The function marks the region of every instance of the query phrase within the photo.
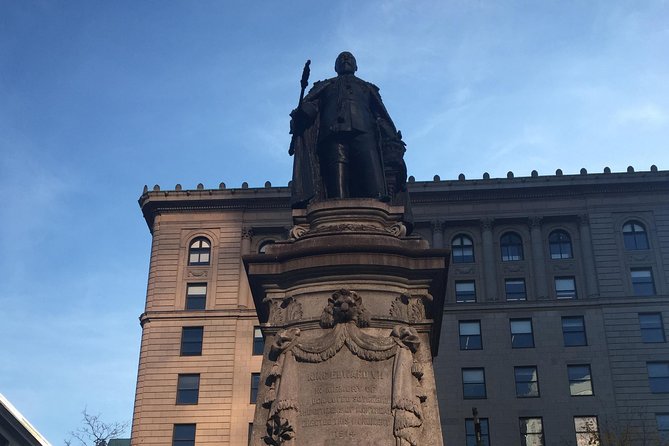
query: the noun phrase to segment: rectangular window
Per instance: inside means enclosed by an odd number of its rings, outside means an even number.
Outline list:
[[[575,282],[575,277],[555,277],[555,287],[556,297],[559,299],[571,299],[577,297]]]
[[[207,285],[206,283],[187,283],[186,304],[186,310],[204,310],[206,301]]]
[[[600,436],[598,424],[598,420],[596,416],[580,416],[578,417],[574,417],[574,425],[575,429],[577,446],[600,446]]]
[[[665,342],[665,335],[661,313],[641,313],[638,315],[639,319],[641,338],[643,343],[660,343]]]
[[[519,418],[521,441],[521,446],[544,446],[545,444],[543,430],[543,425],[541,416],[534,418]]]
[[[260,381],[260,373],[252,373],[251,376],[250,400],[250,404],[255,404],[257,399]]]
[[[191,404],[198,404],[200,375],[198,374],[179,374],[178,376],[176,404],[184,405]]]
[[[483,368],[469,368],[465,369],[462,369],[463,395],[465,399],[477,399],[486,398],[485,374]]]
[[[562,317],[562,326],[564,345],[567,346],[583,346],[587,345],[587,340],[586,336],[584,318],[581,316],[573,316],[571,317]]]
[[[172,446],[194,446],[195,444],[196,424],[175,424],[173,430],[173,437]]]
[[[669,393],[669,362],[648,362],[647,364],[648,376],[650,389],[652,393]]]
[[[456,302],[460,303],[471,302],[476,302],[475,281],[456,281],[455,286]]]
[[[570,396],[588,396],[593,395],[593,389],[590,365],[583,364],[581,365],[568,365],[567,367],[570,391]]]
[[[661,441],[665,442],[669,442],[669,413],[657,413],[656,416],[656,420],[659,437]]]
[[[518,398],[540,397],[539,389],[537,366],[524,366],[522,367],[514,367],[516,394]]]
[[[253,427],[253,423],[249,423],[248,428],[248,433],[247,437],[248,441],[248,446],[252,446],[252,439],[253,441],[252,435]]]
[[[474,419],[469,418],[465,419],[466,441],[466,446],[478,446],[477,440],[476,429]],[[479,420],[480,428],[481,446],[490,446],[489,425],[487,418],[480,418]]]
[[[459,321],[459,330],[460,350],[478,350],[482,349],[482,342],[480,321]]]
[[[253,344],[252,355],[262,355],[264,350],[264,338],[261,329],[258,327],[254,327],[254,333]]]
[[[181,346],[181,350],[180,352],[181,356],[198,356],[202,354],[203,332],[203,327],[182,327]]]
[[[651,269],[632,269],[630,273],[631,273],[631,278],[633,290],[635,296],[648,296],[655,295],[655,290],[653,278]]]
[[[532,319],[510,319],[511,338],[512,348],[533,348],[534,346]]]
[[[505,279],[505,292],[507,301],[517,301],[526,300],[527,298],[525,283],[525,279]]]

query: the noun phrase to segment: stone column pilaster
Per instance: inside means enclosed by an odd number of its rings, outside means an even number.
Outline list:
[[[432,232],[432,248],[443,248],[444,246],[443,232],[444,224],[441,220],[434,220],[431,222]]]
[[[492,218],[485,218],[481,220],[481,226],[483,250],[483,268],[485,287],[485,300],[490,301],[497,300],[496,272],[495,267],[496,262],[494,249],[492,228],[494,221]]]
[[[597,280],[597,275],[594,262],[590,228],[588,214],[578,215],[580,240],[580,247],[586,279],[586,292],[588,297],[595,297],[599,295]]]
[[[541,229],[542,217],[531,217],[529,220],[530,234],[531,238],[532,260],[531,265],[534,278],[534,286],[537,298],[538,299],[548,299],[548,293],[544,248],[542,233]]]

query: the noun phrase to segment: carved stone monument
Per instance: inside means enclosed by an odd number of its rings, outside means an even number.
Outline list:
[[[407,197],[396,200],[406,190],[402,174],[394,174],[382,164],[378,165],[385,185],[381,191],[376,180],[369,183],[352,181],[350,174],[365,175],[365,171],[348,165],[352,159],[346,158],[343,166],[331,165],[308,180],[315,190],[293,210],[293,226],[288,240],[268,246],[264,254],[244,256],[244,261],[261,327],[266,341],[251,442],[255,445],[320,446],[440,446],[442,440],[432,361],[437,352],[448,260],[448,251],[430,249],[426,241],[410,234],[410,221],[406,212]],[[327,150],[341,151],[336,144],[327,143],[308,146],[294,140],[292,145],[296,153],[315,159],[327,157]],[[352,75],[350,58],[342,53],[337,62],[338,71],[347,70]],[[326,107],[325,100],[312,91],[304,101],[320,101],[319,106]],[[342,144],[351,143],[349,133],[335,137]],[[362,96],[368,100],[373,92],[362,86]],[[340,85],[332,94],[348,91]],[[373,158],[381,164],[383,157]]]

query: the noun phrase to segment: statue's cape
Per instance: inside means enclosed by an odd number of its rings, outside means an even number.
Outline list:
[[[384,172],[388,189],[391,193],[392,204],[405,206],[405,221],[410,233],[413,219],[406,183],[407,172],[403,157],[405,150],[403,143],[388,112],[383,103],[377,86],[356,77],[356,79],[368,88],[375,102],[375,109],[378,114],[378,132],[377,136],[384,161]],[[291,143],[291,150],[294,154],[293,174],[291,185],[292,198],[291,203],[293,208],[305,208],[309,202],[324,200],[325,196],[317,153],[317,146],[319,130],[319,117],[317,112],[313,120],[313,124],[300,134],[294,134]],[[303,98],[303,103],[308,103],[316,100],[323,90],[335,82],[336,77],[314,83],[308,94]]]

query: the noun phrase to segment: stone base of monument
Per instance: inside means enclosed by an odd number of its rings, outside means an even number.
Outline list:
[[[448,260],[448,251],[429,249],[427,242],[416,236],[407,236],[402,220],[403,209],[370,199],[347,199],[321,202],[302,210],[294,211],[294,226],[289,240],[269,246],[265,254],[245,256],[244,260],[256,307],[266,341],[252,436],[251,445],[330,446],[369,446],[442,445],[442,440],[432,361],[437,352]]]

